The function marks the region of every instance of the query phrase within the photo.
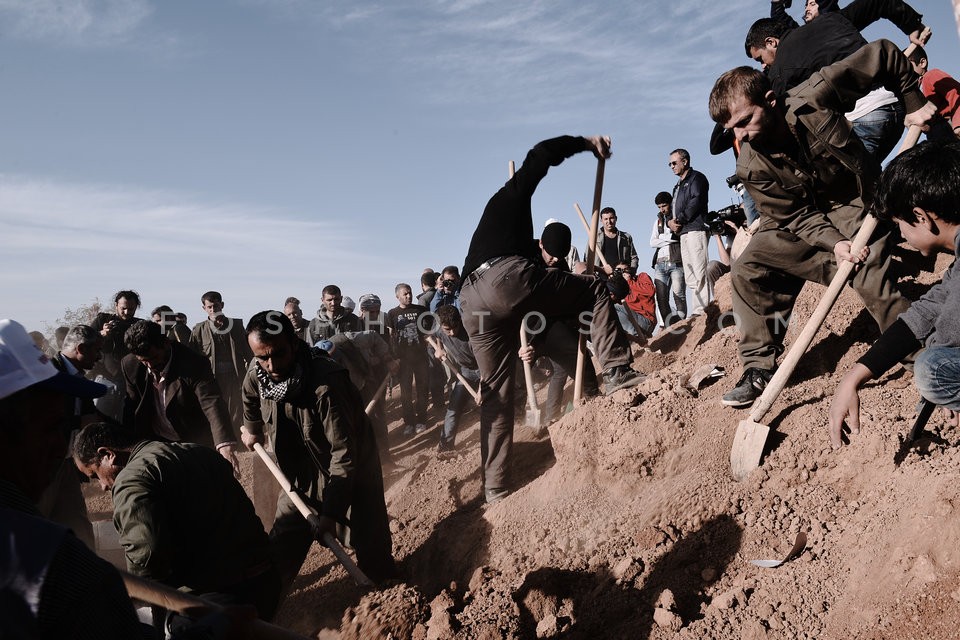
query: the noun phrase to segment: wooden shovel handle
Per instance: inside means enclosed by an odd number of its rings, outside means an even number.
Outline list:
[[[589,235],[591,231],[590,226],[585,217],[578,203],[574,203],[574,207],[577,212],[586,231]],[[608,263],[605,257],[602,253],[598,253],[597,256],[604,267],[608,266]]]
[[[378,400],[379,400],[385,389],[389,380],[389,375],[384,378],[377,390],[365,409],[365,413],[370,416]]]
[[[533,383],[531,362],[524,360],[523,365],[527,391],[528,403],[532,410],[537,411],[538,409],[534,386]],[[520,337],[521,345],[525,350],[528,346],[528,341],[525,328],[522,321],[520,329]]]
[[[838,266],[837,272],[819,303],[798,337],[793,342],[787,355],[769,382],[751,411],[750,418],[755,422],[760,422],[781,393],[800,359],[804,354],[830,311],[856,265],[848,261],[843,261]],[[868,214],[865,218],[859,231],[855,237],[850,251],[852,255],[857,255],[867,244],[877,225],[877,218]],[[907,138],[899,153],[913,146],[919,137],[920,131],[919,127],[911,126],[907,134]]]
[[[459,370],[459,365],[448,354],[453,366],[449,367],[452,369],[458,380],[471,395],[478,406],[481,404],[481,398],[480,393],[471,386]],[[441,347],[433,336],[427,336],[426,339],[433,347],[435,351]]]
[[[599,212],[602,199],[602,190],[605,168],[605,158],[599,157],[596,174],[591,225],[588,235],[588,245],[586,259],[586,273],[591,275],[595,272],[596,239],[599,220]],[[581,333],[579,337],[577,362],[574,383],[574,390],[573,401],[575,405],[580,402],[583,392],[583,382],[586,353],[586,337]]]
[[[291,483],[277,464],[260,443],[255,443],[254,450],[274,476],[280,486],[305,518],[309,521],[316,519],[317,515],[313,510],[294,489]],[[374,586],[373,582],[360,570],[336,539],[332,534],[326,533],[320,541],[331,550],[354,580],[359,586],[370,587]]]

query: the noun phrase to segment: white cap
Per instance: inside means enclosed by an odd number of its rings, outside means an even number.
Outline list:
[[[548,218],[544,224],[544,228],[545,228],[551,224],[560,222],[558,219],[554,218]]]
[[[106,387],[80,377],[61,372],[55,367],[48,356],[38,347],[22,325],[13,320],[3,319],[0,323],[0,398],[4,398],[36,384],[69,395],[92,398],[104,395],[108,391]]]
[[[354,311],[356,307],[356,304],[351,297],[344,296],[342,299],[341,305],[350,312]]]

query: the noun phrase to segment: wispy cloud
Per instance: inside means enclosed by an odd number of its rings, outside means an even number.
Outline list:
[[[251,305],[249,309],[230,309],[248,314],[281,302],[288,295],[300,295],[308,311],[326,283],[348,281],[359,290],[381,284],[357,278],[356,249],[363,246],[363,237],[339,221],[304,219],[293,212],[242,203],[208,202],[196,196],[153,190],[141,190],[103,185],[68,184],[16,175],[0,175],[0,296],[8,308],[1,312],[34,324],[55,319],[65,306],[84,303],[95,297],[108,298],[112,291],[133,286],[143,294],[146,307],[164,302],[189,311],[195,307],[199,294],[211,288],[232,292],[234,301],[241,298]],[[364,268],[372,274],[390,273],[397,265],[375,256],[364,256]]]
[[[572,1],[538,0],[524,2],[464,0],[400,1],[387,4],[366,1],[312,3],[301,0],[246,0],[282,10],[285,14],[306,17],[323,28],[342,33],[370,53],[360,63],[392,65],[396,78],[437,106],[468,105],[483,110],[486,105],[517,104],[510,117],[517,124],[552,121],[575,121],[590,113],[593,119],[620,119],[625,115],[665,123],[692,116],[705,117],[706,94],[715,78],[729,66],[743,63],[741,43],[748,24],[764,11],[754,0],[732,0],[721,4],[707,0],[680,0],[669,3],[585,3]]]
[[[196,55],[199,44],[193,39],[169,30],[158,29],[152,20],[156,9],[150,0],[0,0],[0,20],[4,25],[5,38],[36,43],[55,48],[100,49],[116,48],[146,52],[159,59],[177,59]]]
[[[17,38],[65,45],[110,46],[128,42],[152,15],[153,9],[147,0],[0,0],[0,17],[8,27],[8,32]]]

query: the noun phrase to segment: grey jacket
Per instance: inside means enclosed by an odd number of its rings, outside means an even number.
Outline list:
[[[598,256],[604,251],[602,250],[606,242],[616,242],[618,258],[619,262],[629,265],[631,273],[636,273],[639,263],[638,255],[631,235],[618,229],[616,239],[607,238],[602,230],[598,231],[596,251]],[[601,264],[597,256],[596,261],[597,265]],[[614,268],[617,265],[609,265]]]
[[[944,273],[941,281],[915,302],[900,317],[918,339],[925,342],[926,346],[960,346],[960,261],[955,260]],[[956,244],[955,256],[960,257],[960,245]],[[954,242],[960,243],[960,234],[959,232]]]
[[[362,331],[362,324],[359,317],[340,306],[332,319],[327,316],[325,309],[319,309],[316,316],[310,322],[307,328],[307,343],[311,346],[315,346],[316,342],[326,339],[330,339],[333,335],[349,331]]]

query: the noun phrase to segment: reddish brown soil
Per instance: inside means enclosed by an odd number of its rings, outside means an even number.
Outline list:
[[[470,413],[458,439],[458,456],[442,460],[435,455],[439,426],[406,441],[393,430],[395,467],[385,474],[395,553],[406,577],[403,583],[363,596],[325,549],[315,546],[276,622],[320,638],[693,638],[737,639],[956,638],[960,609],[960,505],[957,489],[960,433],[934,416],[922,441],[896,466],[895,461],[918,399],[910,373],[899,367],[863,391],[863,429],[842,451],[832,451],[825,430],[833,386],[878,333],[853,292],[846,291],[765,422],[775,429],[761,467],[740,484],[730,478],[728,456],[734,429],[746,413],[721,406],[719,399],[739,379],[735,328],[717,329],[720,311],[684,323],[684,334],[657,338],[634,365],[650,375],[636,393],[624,392],[584,404],[550,427],[548,438],[538,439],[517,420],[514,469],[521,488],[489,509],[483,506],[480,488],[477,413]],[[679,378],[708,362],[725,367],[728,376],[702,389],[697,399],[679,387]],[[800,530],[808,533],[808,547],[795,559],[775,569],[757,568],[749,560],[784,557]],[[824,289],[808,284],[796,309],[802,326]],[[905,282],[915,295],[936,278],[925,271]],[[725,277],[717,285],[718,309],[730,310],[729,282]]]

